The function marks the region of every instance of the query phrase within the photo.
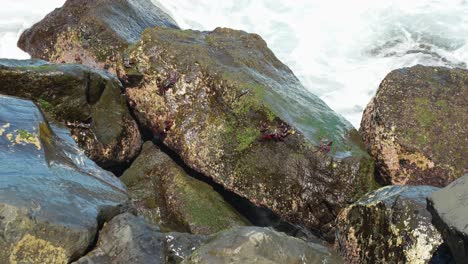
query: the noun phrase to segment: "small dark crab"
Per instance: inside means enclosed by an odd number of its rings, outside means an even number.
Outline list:
[[[331,147],[333,143],[333,141],[330,141],[326,143],[321,143],[317,148],[317,150],[312,153],[314,153],[319,152],[327,154],[328,153],[331,151]]]
[[[292,130],[290,126],[284,123],[282,123],[274,129],[273,133],[269,131],[269,127],[266,123],[262,123],[260,127],[260,132],[263,133],[262,138],[264,140],[269,140],[284,141],[284,140],[288,135],[293,134],[294,134],[294,130]]]
[[[171,71],[166,74],[166,79],[165,79],[160,87],[160,94],[163,95],[170,89],[174,87],[174,85],[178,82],[179,78],[179,76],[178,72],[174,71]]]
[[[163,130],[159,132],[159,139],[162,141],[164,141],[168,134],[168,133],[172,128],[174,124],[175,123],[171,120],[168,120],[164,121],[164,128]]]

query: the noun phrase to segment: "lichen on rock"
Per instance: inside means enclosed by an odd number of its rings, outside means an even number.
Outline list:
[[[14,245],[11,251],[10,260],[9,258],[10,264],[27,263],[34,264],[49,263],[60,264],[64,264],[68,263],[68,259],[66,255],[65,249],[58,246],[56,246],[45,240],[37,238],[31,235],[26,234],[18,243]]]
[[[431,223],[431,215],[426,209],[426,197],[439,188],[429,186],[387,186],[366,195],[352,205],[344,209],[337,218],[337,244],[342,255],[347,263],[427,263],[440,256],[437,253],[443,242],[441,235]]]

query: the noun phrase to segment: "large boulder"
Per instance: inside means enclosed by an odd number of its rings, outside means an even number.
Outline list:
[[[299,239],[288,236],[282,233],[279,233],[267,228],[255,227],[237,227],[220,233],[210,238],[207,244],[203,245],[182,262],[185,264],[202,264],[206,263],[215,264],[221,264],[225,263],[236,264],[287,264],[306,263],[311,264],[330,263],[328,264],[342,263],[342,259],[338,256],[324,247],[318,244],[307,243]]]
[[[124,59],[120,54],[129,44],[137,41],[145,28],[158,26],[174,28],[178,28],[175,21],[149,0],[68,0],[62,7],[54,10],[41,21],[23,33],[19,39],[18,46],[33,57],[57,63],[80,63],[96,68],[104,68],[114,73],[118,73],[121,71],[117,66],[120,61]]]
[[[99,240],[96,247],[89,253],[85,256],[79,259],[75,264],[92,264],[96,263],[103,264],[147,264],[149,263],[154,264],[179,263],[186,258],[205,241],[207,237],[174,232],[170,233],[162,233],[158,226],[150,225],[146,223],[143,219],[128,213],[117,216],[105,225],[99,235]]]
[[[443,242],[439,233],[431,223],[431,215],[426,209],[426,197],[439,188],[428,186],[388,186],[368,194],[352,205],[342,211],[337,219],[337,241],[340,251],[347,263],[432,263],[433,259],[440,259],[439,248]]]
[[[83,255],[94,242],[99,227],[103,222],[128,209],[129,199],[124,185],[113,175],[101,169],[80,151],[66,129],[49,125],[36,105],[30,101],[0,95],[0,238],[0,263],[67,263]]]
[[[456,263],[468,263],[468,180],[468,174],[465,175],[452,183],[448,186],[430,195],[428,199],[428,209],[432,215],[433,223],[440,232],[448,245],[455,259]]]
[[[129,75],[142,75],[142,81],[127,89],[130,105],[141,125],[152,131],[154,136],[178,154],[189,167],[210,177],[230,190],[248,199],[257,205],[267,207],[288,221],[304,225],[316,231],[321,231],[330,241],[334,237],[332,224],[340,209],[376,186],[373,177],[373,162],[362,146],[362,142],[355,129],[346,121],[330,109],[325,103],[305,89],[287,66],[281,63],[258,35],[227,29],[219,28],[211,32],[185,31],[161,28],[155,28],[144,31],[141,41],[127,50],[132,66],[127,69]]]
[[[130,114],[125,97],[122,93],[122,86],[117,78],[103,71],[93,69],[80,65],[49,64],[43,61],[35,60],[27,60],[21,61],[0,59],[0,94],[12,95],[35,100],[48,116],[67,125],[71,130],[73,136],[79,146],[85,150],[88,156],[102,166],[108,168],[116,165],[125,164],[133,159],[138,153],[142,143],[140,134],[137,124]]]
[[[360,131],[367,147],[376,162],[376,167],[383,182],[389,184],[396,184],[445,186],[455,179],[461,176],[468,167],[467,159],[468,153],[468,137],[466,137],[466,125],[468,121],[468,113],[466,109],[468,102],[468,70],[460,69],[451,69],[440,67],[427,67],[418,65],[410,68],[399,69],[390,73],[382,82],[375,97],[366,108],[362,119]]]
[[[209,235],[231,227],[248,225],[248,221],[233,208],[209,185],[191,177],[167,155],[149,141],[144,144],[142,152],[129,169],[124,172],[121,179],[128,187],[130,195],[139,213],[152,223],[159,224],[166,228],[189,232],[195,234]]]

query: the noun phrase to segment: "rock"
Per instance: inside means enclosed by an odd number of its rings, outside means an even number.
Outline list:
[[[178,28],[176,22],[149,0],[69,0],[60,8],[56,9],[41,21],[23,33],[17,45],[33,57],[57,63],[81,63],[90,67],[107,69],[113,73],[118,73],[122,70],[117,68],[117,62],[125,59],[120,53],[131,43],[136,42],[140,37],[141,32],[146,28],[158,26],[163,27]]]
[[[276,232],[267,228],[255,227],[238,227],[219,233],[210,239],[207,244],[203,245],[188,258],[181,263],[188,264],[202,263],[219,264],[225,263],[238,264],[272,264],[315,263],[343,263],[340,257],[332,253],[326,248],[317,244],[309,244],[299,239],[287,236],[285,234]]]
[[[443,241],[439,233],[431,223],[431,215],[426,209],[426,197],[439,188],[428,186],[388,186],[368,194],[352,205],[342,211],[337,219],[337,239],[340,250],[347,263],[431,263],[436,252]]]
[[[143,81],[134,88],[127,88],[130,104],[139,122],[180,156],[186,164],[193,169],[210,177],[230,190],[248,199],[258,206],[267,207],[286,220],[321,232],[330,240],[334,239],[333,222],[341,208],[377,186],[373,179],[373,162],[364,149],[356,130],[346,121],[330,109],[325,103],[305,89],[291,71],[277,59],[258,35],[227,29],[219,28],[212,32],[187,31],[159,28],[145,30],[140,42],[126,51],[135,65],[126,71],[144,75]],[[332,141],[331,149],[326,145]]]
[[[75,264],[91,264],[95,263],[104,264],[125,264],[129,263],[136,264],[145,264],[150,263],[154,264],[179,263],[188,256],[206,240],[206,237],[180,233],[161,233],[157,226],[149,225],[142,219],[131,214],[127,213],[117,216],[105,225],[99,236],[99,240],[96,248],[85,256],[78,260]]]
[[[440,231],[442,236],[448,245],[454,257],[456,263],[467,263],[468,257],[468,174],[465,175],[444,188],[431,194],[428,199],[427,209],[431,212],[434,226]]]
[[[168,156],[151,142],[145,142],[142,152],[129,169],[122,175],[121,179],[129,188],[129,192],[139,213],[153,223],[162,224],[170,229],[180,229],[195,234],[209,235],[231,227],[247,225],[248,221],[233,208],[209,185],[191,177]]]
[[[101,169],[80,151],[66,129],[49,125],[37,107],[32,102],[8,96],[0,96],[0,238],[0,263],[67,263],[83,255],[94,242],[99,227],[103,222],[128,209],[129,201],[125,186],[113,175]]]
[[[12,95],[34,100],[51,118],[64,123],[71,129],[74,138],[80,147],[84,149],[89,157],[105,168],[128,163],[138,154],[142,143],[140,133],[136,122],[130,115],[125,97],[122,93],[122,87],[118,79],[108,73],[79,65],[71,65],[49,64],[43,61],[35,60],[0,60],[0,94]]]
[[[468,152],[467,148],[466,125],[468,121],[468,114],[466,110],[468,94],[468,70],[437,67],[427,67],[418,65],[410,68],[405,68],[393,71],[383,80],[375,97],[366,108],[361,124],[360,131],[367,147],[376,162],[376,167],[382,181],[387,184],[404,185],[422,185],[445,186],[455,179],[461,176],[468,167],[467,160]]]

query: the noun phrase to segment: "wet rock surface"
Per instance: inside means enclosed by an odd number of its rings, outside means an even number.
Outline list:
[[[67,263],[81,256],[93,243],[99,227],[103,222],[128,209],[129,199],[124,185],[113,175],[101,169],[84,155],[74,142],[66,129],[49,125],[36,105],[30,101],[7,96],[0,95],[0,237],[0,263]]]
[[[337,219],[337,244],[347,263],[449,263],[450,256],[441,256],[439,249],[443,241],[439,233],[431,223],[431,215],[426,209],[426,197],[439,188],[429,186],[388,186],[367,194],[355,203],[342,211]],[[438,262],[430,262],[436,260]]]
[[[141,41],[126,51],[134,65],[126,71],[144,76],[141,82],[133,88],[126,88],[131,107],[142,126],[152,131],[153,135],[178,154],[189,167],[210,177],[230,190],[248,199],[257,205],[269,208],[286,220],[304,225],[316,231],[321,231],[329,240],[333,240],[333,221],[342,207],[375,187],[373,179],[373,164],[369,156],[361,147],[362,142],[352,126],[331,110],[318,98],[307,92],[290,70],[277,59],[258,35],[227,29],[219,28],[212,32],[185,31],[156,28],[145,30]]]
[[[41,21],[23,33],[18,43],[19,47],[30,54],[34,58],[43,59],[52,62],[79,63],[96,68],[105,68],[114,73],[121,72],[117,67],[117,62],[124,59],[120,52],[130,44],[138,40],[142,31],[147,28],[158,26],[163,27],[178,28],[176,22],[149,0],[68,0],[65,4],[48,15]]]
[[[51,64],[38,60],[10,60],[0,59],[0,93],[17,96],[34,100],[50,118],[65,124],[70,128],[73,136],[79,146],[85,150],[88,156],[102,166],[107,168],[113,166],[127,164],[138,154],[142,143],[137,124],[130,114],[125,97],[122,93],[122,86],[117,78],[103,71],[96,70],[80,65],[69,65]]]
[[[456,263],[467,263],[468,255],[468,174],[465,175],[444,188],[430,195],[428,199],[428,209],[431,213],[433,218],[433,223],[437,228],[448,245],[455,259]]]
[[[182,263],[186,264],[195,263],[204,263],[219,264],[223,263],[242,264],[270,264],[279,263],[283,264],[304,263],[328,263],[332,264],[337,263],[342,263],[341,258],[322,246],[317,244],[309,244],[299,239],[290,237],[267,228],[255,227],[238,227],[221,232],[214,236],[204,245],[195,251],[189,258],[185,259]]]
[[[130,195],[139,213],[152,223],[159,224],[169,230],[173,229],[198,234],[208,235],[235,226],[247,225],[248,221],[226,202],[221,195],[214,191],[212,187],[205,183],[191,177],[167,155],[151,142],[145,142],[142,152],[129,169],[122,175],[121,179],[129,188]]]
[[[361,124],[360,131],[367,147],[376,162],[376,167],[383,182],[389,184],[396,184],[445,186],[455,179],[461,176],[468,167],[467,161],[468,151],[467,147],[466,126],[468,122],[468,114],[466,110],[468,103],[468,71],[461,69],[451,69],[440,67],[415,66],[392,71],[382,82],[376,96],[366,108]]]
[[[174,232],[170,233],[162,233],[158,226],[150,225],[145,222],[143,218],[137,217],[131,214],[127,213],[116,217],[106,224],[100,233],[97,247],[85,256],[78,260],[75,264],[126,264],[130,263],[135,264],[145,264],[150,263],[154,264],[179,263],[187,257],[206,240],[207,237]]]

